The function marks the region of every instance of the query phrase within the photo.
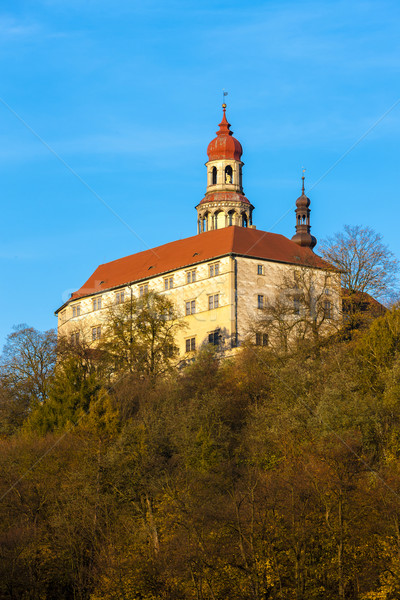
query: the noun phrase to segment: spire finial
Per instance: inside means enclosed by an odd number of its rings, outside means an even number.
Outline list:
[[[306,170],[303,166],[302,171],[302,195],[306,194],[305,193],[305,174]]]
[[[223,90],[223,101],[222,105],[223,111],[223,115],[221,123],[219,125],[220,128],[218,132],[217,131],[217,136],[223,135],[227,135],[232,136],[233,132],[231,131],[230,130],[230,125],[227,120],[226,117],[226,108],[227,106],[224,100],[228,93],[227,91]]]
[[[228,94],[228,92],[223,89],[222,92],[223,92],[223,96],[222,101],[223,99],[222,106],[222,107],[225,113],[226,106],[225,99],[225,98]]]

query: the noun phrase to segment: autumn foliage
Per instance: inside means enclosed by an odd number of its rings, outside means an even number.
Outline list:
[[[400,598],[400,309],[392,309],[350,340],[337,335],[328,340],[304,341],[284,353],[251,346],[241,348],[234,358],[223,360],[210,346],[201,349],[192,365],[167,370],[156,377],[132,367],[111,378],[101,354],[93,359],[77,349],[66,352],[46,381],[45,396],[14,417],[21,381],[15,390],[8,374],[1,379],[0,406],[3,423],[0,458],[0,598],[22,599],[137,600],[394,600]]]

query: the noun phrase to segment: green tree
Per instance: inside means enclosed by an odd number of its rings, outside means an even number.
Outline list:
[[[172,302],[166,297],[153,292],[149,293],[138,299],[132,296],[124,303],[110,308],[102,343],[99,348],[103,355],[103,359],[108,363],[111,373],[115,374],[134,373],[140,373],[154,380],[159,376],[169,371],[176,362],[177,350],[175,343],[175,334],[182,325]]]
[[[58,363],[55,372],[46,400],[35,408],[26,422],[26,429],[37,432],[43,435],[50,431],[57,430],[62,430],[76,425],[88,412],[92,403],[98,400],[101,384],[95,369],[86,363],[82,363],[79,357],[71,355]]]

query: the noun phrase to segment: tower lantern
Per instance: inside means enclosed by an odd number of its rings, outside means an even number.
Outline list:
[[[226,117],[226,103],[222,104],[223,116],[217,132],[217,137],[212,140],[208,146],[207,151],[209,160],[206,164],[207,170],[207,187],[205,196],[197,207],[198,219],[198,233],[213,229],[218,229],[232,225],[236,225],[244,227],[252,227],[252,212],[254,208],[244,195],[242,183],[242,168],[244,164],[241,160],[243,150],[239,141],[233,135]]]

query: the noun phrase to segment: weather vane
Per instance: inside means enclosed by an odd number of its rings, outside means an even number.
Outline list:
[[[223,89],[223,104],[225,104],[225,98],[228,94],[228,92]]]

